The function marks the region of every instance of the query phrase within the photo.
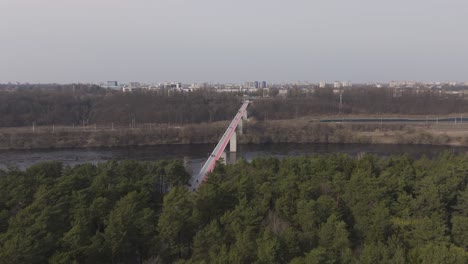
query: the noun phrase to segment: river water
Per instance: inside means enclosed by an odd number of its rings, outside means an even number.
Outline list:
[[[104,162],[110,160],[120,160],[131,159],[145,161],[153,161],[163,159],[177,159],[184,160],[186,167],[192,174],[198,172],[202,165],[213,149],[215,145],[208,144],[204,145],[171,145],[136,147],[108,148],[76,149],[23,150],[4,150],[0,151],[0,169],[4,169],[11,165],[24,169],[34,164],[49,161],[60,161],[67,165],[74,165],[86,163],[95,163]],[[342,153],[352,155],[356,155],[360,153],[371,153],[380,156],[386,156],[402,154],[406,153],[415,158],[423,156],[434,157],[439,153],[447,150],[462,154],[468,153],[468,147],[431,146],[427,145],[377,145],[355,144],[262,144],[258,145],[238,145],[238,152],[234,155],[227,154],[227,162],[234,162],[237,158],[242,157],[249,161],[257,157],[273,157],[282,158],[292,156],[298,156],[319,154]]]
[[[207,143],[206,145],[171,145],[136,147],[112,148],[72,149],[26,150],[4,150],[0,151],[0,169],[4,169],[11,165],[24,169],[36,163],[48,161],[60,161],[67,165],[75,165],[85,163],[95,163],[104,162],[110,160],[122,160],[129,159],[147,161],[153,161],[163,159],[177,159],[184,160],[187,169],[193,174],[198,172],[206,159],[215,146]],[[226,160],[232,162],[241,157],[249,161],[257,157],[273,157],[282,158],[292,156],[299,156],[319,154],[342,153],[352,155],[356,155],[360,153],[369,153],[381,156],[397,155],[406,153],[415,158],[418,158],[424,155],[430,158],[435,156],[439,153],[446,150],[452,151],[458,153],[468,153],[468,147],[431,146],[427,145],[374,145],[352,144],[261,144],[259,145],[239,145],[236,154],[228,154]]]

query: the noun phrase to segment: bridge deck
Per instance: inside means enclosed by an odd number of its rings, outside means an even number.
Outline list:
[[[245,100],[243,104],[225,132],[206,162],[200,171],[199,174],[192,178],[191,187],[193,189],[197,189],[201,184],[207,180],[209,173],[213,170],[217,160],[219,159],[226,147],[232,135],[235,131],[248,106],[250,102],[249,100]]]

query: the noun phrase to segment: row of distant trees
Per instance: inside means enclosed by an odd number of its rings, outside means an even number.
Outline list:
[[[79,85],[25,85],[10,91],[0,84],[0,127],[30,126],[34,121],[37,125],[79,125],[85,123],[127,125],[132,122],[142,123],[187,124],[225,120],[231,119],[240,105],[242,98],[241,94],[218,93],[212,90],[203,90],[190,93],[174,92],[169,93],[139,92],[125,93],[103,89],[97,86]],[[411,114],[418,115],[462,113],[468,111],[468,105],[463,96],[446,94],[428,90],[422,91],[409,90],[397,92],[391,89],[362,88],[357,87],[342,91],[342,103],[340,107],[340,93],[334,93],[332,89],[319,89],[313,93],[291,88],[286,96],[280,96],[272,90],[274,97],[258,99],[249,109],[252,116],[259,120],[284,119],[295,118],[310,115],[355,114]]]
[[[357,114],[389,114],[412,115],[441,115],[457,113],[463,113],[468,111],[468,101],[462,96],[453,94],[441,93],[440,91],[422,90],[400,90],[357,87],[343,90],[341,95],[342,99],[342,103],[340,108],[340,93],[333,92],[333,89],[319,89],[312,93],[307,93],[300,90],[293,89],[288,92],[288,96],[284,98],[277,96],[268,100],[257,100],[251,109],[251,113],[257,118],[261,120],[266,119],[279,119],[294,118],[311,115]]]
[[[97,87],[74,87],[64,88],[59,86],[52,89],[18,89],[14,91],[0,91],[0,127],[30,126],[33,122],[37,125],[61,125],[104,124],[127,125],[132,122],[142,123],[187,124],[218,121],[227,119],[237,111],[241,101],[241,97],[208,91],[202,91],[191,93],[176,92],[172,93],[145,93],[141,92],[125,93],[118,91],[107,90]]]

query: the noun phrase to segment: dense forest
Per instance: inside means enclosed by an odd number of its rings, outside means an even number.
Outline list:
[[[66,125],[111,124],[128,126],[130,122],[145,123],[186,124],[224,120],[232,116],[238,110],[241,98],[228,94],[205,91],[190,93],[175,92],[171,94],[151,93],[123,93],[119,91],[106,90],[101,88],[87,89],[76,89],[46,90],[38,90],[32,89],[9,92],[0,92],[0,126],[7,127],[29,126],[34,122],[38,125]]]
[[[261,263],[468,263],[468,157],[444,153],[437,158],[414,160],[407,156],[381,158],[371,155],[352,157],[343,154],[282,159],[264,158],[256,159],[249,163],[243,160],[233,165],[218,165],[206,183],[196,192],[189,191],[186,185],[189,177],[180,161],[160,161],[153,163],[130,161],[101,163],[97,165],[88,164],[69,167],[55,162],[39,164],[22,171],[13,167],[0,172],[0,263]]]
[[[127,126],[131,123],[178,124],[188,124],[226,120],[230,120],[239,107],[243,96],[238,94],[219,93],[209,89],[188,93],[163,91],[159,92],[138,92],[126,93],[104,89],[96,86],[76,85],[57,85],[47,88],[32,85],[12,90],[0,89],[0,127],[16,127],[36,125],[63,125],[67,126],[93,124],[108,125],[112,123],[122,126]],[[365,88],[355,87],[343,91],[343,102],[341,113],[346,114],[388,114],[421,115],[461,113],[468,113],[468,103],[463,97],[429,90],[415,91],[410,89],[399,91],[389,89]],[[291,88],[286,95],[258,99],[249,108],[250,115],[258,120],[272,120],[296,118],[311,115],[334,115],[340,113],[339,94],[334,93],[332,89],[316,89],[316,91]]]

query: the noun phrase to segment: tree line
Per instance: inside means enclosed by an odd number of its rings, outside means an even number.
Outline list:
[[[31,85],[12,90],[0,89],[0,127],[16,127],[36,125],[66,125],[113,124],[123,126],[138,123],[173,124],[188,124],[226,120],[230,120],[239,108],[242,98],[241,94],[221,93],[208,89],[187,93],[172,91],[124,93],[105,89],[96,86],[78,85],[58,85],[50,86]],[[414,90],[396,91],[392,89],[362,88],[356,87],[343,90],[340,106],[340,95],[331,89],[318,89],[314,91],[294,88],[288,90],[286,96],[277,95],[272,97],[257,99],[249,109],[251,116],[259,120],[289,119],[312,115],[361,114],[439,115],[468,112],[468,105],[463,96],[448,94],[430,90]],[[277,94],[272,89],[271,94]]]
[[[106,90],[102,88],[82,89],[76,87],[72,89],[23,89],[12,91],[0,91],[0,127],[9,127],[30,126],[34,123],[38,125],[87,125],[96,123],[122,125],[127,126],[131,123],[180,124],[188,124],[226,120],[235,114],[239,107],[242,98],[234,95],[207,91],[200,91],[191,93],[171,92],[158,93],[154,92],[145,92],[123,93],[119,91]]]
[[[280,159],[270,158],[258,158],[249,163],[243,160],[233,165],[218,164],[206,183],[196,192],[191,192],[186,186],[189,176],[179,161],[159,161],[154,163],[130,161],[116,162],[112,161],[96,165],[88,164],[71,167],[54,162],[35,165],[23,172],[13,168],[0,172],[0,263],[295,263],[467,263],[468,255],[468,157],[447,152],[431,160],[424,157],[416,161],[405,155],[381,158],[371,155],[356,157],[340,154]]]
[[[327,88],[317,89],[313,92],[308,92],[298,89],[290,89],[286,97],[277,96],[272,98],[266,99],[256,100],[250,110],[253,116],[260,120],[271,120],[297,118],[310,115],[364,114],[388,114],[411,115],[443,115],[455,113],[464,113],[468,111],[468,102],[463,96],[445,93],[439,90],[417,90],[411,89],[401,90],[363,87],[353,87],[355,88],[345,89],[341,92]],[[340,104],[340,94],[341,93],[341,107]]]

